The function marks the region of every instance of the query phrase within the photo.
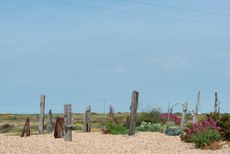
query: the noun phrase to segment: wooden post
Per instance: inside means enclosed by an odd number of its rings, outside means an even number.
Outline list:
[[[39,131],[40,135],[42,133],[44,133],[44,121],[45,107],[45,95],[41,95],[40,100],[40,111],[39,126]]]
[[[25,137],[30,136],[30,122],[29,117],[27,117],[24,127],[24,129],[23,129],[21,137]]]
[[[215,96],[214,109],[214,113],[217,113],[218,111],[217,106],[218,108],[218,96],[217,92],[215,92]]]
[[[49,133],[52,133],[53,129],[52,118],[52,112],[50,108],[48,118],[47,128],[47,132]]]
[[[183,129],[186,118],[186,114],[188,109],[188,102],[185,102],[183,105],[183,111],[182,118],[181,122],[180,127],[181,128]]]
[[[135,127],[136,127],[136,123],[137,111],[138,99],[139,93],[137,91],[133,91],[132,96],[132,100],[130,108],[131,112],[130,110],[130,117],[129,130],[128,134],[129,136],[134,135]]]
[[[72,117],[71,108],[71,104],[65,104],[64,107],[64,122],[65,126],[64,131],[64,140],[67,141],[72,141]]]
[[[91,130],[90,120],[91,106],[89,105],[86,109],[84,116],[84,132],[90,132]]]
[[[169,124],[170,118],[170,102],[168,105],[168,111],[167,124]]]

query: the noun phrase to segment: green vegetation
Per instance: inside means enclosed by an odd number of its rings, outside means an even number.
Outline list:
[[[223,116],[222,114],[218,120],[218,122],[220,129],[220,133],[223,140],[225,140],[230,141],[230,114],[223,114]]]
[[[144,121],[143,121],[140,126],[139,126],[135,129],[138,131],[144,131],[159,132],[163,132],[164,130],[163,126],[159,123],[154,123],[148,122],[148,123]]]
[[[220,136],[221,137],[218,131],[217,131],[213,129],[208,129],[208,131],[203,131],[199,133],[195,134],[196,133],[192,134],[191,139],[192,142],[196,144],[194,145],[198,148],[204,148],[211,145],[212,144],[217,141],[220,140]]]
[[[179,127],[177,126],[169,126],[171,127],[167,127],[165,131],[165,134],[169,136],[177,136],[183,134],[183,130]]]
[[[29,117],[30,121],[30,126],[31,134],[33,135],[38,134],[39,116],[38,114],[0,114],[0,133],[6,133],[14,135],[21,135],[22,131],[23,130],[26,118]],[[91,113],[91,130],[94,131],[99,131],[107,124],[112,122],[110,117],[106,114],[96,113]],[[76,131],[82,131],[83,129],[84,123],[83,118],[84,120],[84,114],[74,113],[72,114],[73,124],[73,130]],[[125,123],[128,115],[130,114],[128,113],[120,113],[118,114],[114,114],[115,120],[116,123],[121,125]],[[64,117],[64,115],[63,114],[59,114],[53,113],[53,125],[55,125],[56,119],[56,117]],[[48,116],[46,113],[45,118],[45,134],[46,132],[46,127]],[[10,125],[10,128],[5,126]]]
[[[185,141],[186,142],[190,142],[194,143],[197,148],[212,149],[214,150],[220,148],[219,140],[225,140],[229,141],[230,139],[230,115],[228,114],[209,113],[211,114],[206,114],[206,118],[202,117],[203,120],[189,125],[184,129],[185,133],[186,134],[181,135],[181,140]]]
[[[162,120],[160,110],[159,108],[154,108],[150,109],[150,110],[146,112],[142,112],[138,114],[137,121],[136,125],[138,126],[142,124],[141,123],[144,121],[146,122],[157,123],[161,123]]]
[[[121,134],[125,135],[128,134],[128,129],[120,125],[116,124],[108,123],[105,127],[108,133],[115,135]]]

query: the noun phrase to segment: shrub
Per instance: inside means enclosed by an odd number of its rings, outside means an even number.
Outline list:
[[[7,133],[13,131],[15,128],[15,126],[10,124],[3,124],[5,125],[1,125],[0,128],[0,133]]]
[[[220,132],[219,134],[220,127],[218,127],[217,121],[216,121],[212,119],[207,119],[209,120],[200,121],[202,122],[197,122],[187,126],[184,130],[185,134],[181,135],[181,140],[185,141],[186,142],[193,142],[197,148],[207,148],[211,144],[219,140],[220,138]]]
[[[163,130],[163,126],[159,123],[154,123],[148,122],[148,123],[144,121],[143,121],[140,126],[139,126],[135,129],[138,131],[147,131],[158,132],[162,132]]]
[[[165,131],[165,134],[169,136],[177,136],[182,134],[183,132],[184,131],[180,128],[176,126],[169,126],[171,127],[167,127]]]
[[[176,125],[180,124],[181,120],[181,118],[180,118],[175,114],[163,113],[162,115],[161,113],[161,117],[164,121],[168,121],[167,120],[169,116],[170,121],[172,121],[176,124],[178,124]]]
[[[159,123],[162,121],[161,116],[160,110],[156,108],[154,108],[150,110],[149,111],[140,113],[137,118],[137,123],[136,121],[137,126],[141,125],[141,122],[146,121],[144,122]]]
[[[220,129],[220,133],[223,140],[225,140],[230,141],[230,116],[227,114],[223,114],[225,115],[222,115],[218,121],[218,122]]]
[[[208,131],[204,131],[197,133],[192,134],[191,139],[192,142],[195,143],[196,148],[204,148],[219,140],[220,140],[220,135],[218,131],[213,129],[208,129]]]
[[[211,119],[207,120],[205,120],[201,122],[197,122],[187,126],[184,130],[185,132],[185,134],[181,136],[181,139],[186,142],[191,142],[191,140],[190,140],[192,135],[195,134],[197,134],[201,132],[205,132],[210,129],[217,130],[218,132],[220,128],[218,127],[217,122]]]
[[[109,133],[114,135],[121,134],[127,134],[128,132],[128,130],[124,127],[120,125],[116,124],[115,124],[110,123],[105,126],[105,131]]]

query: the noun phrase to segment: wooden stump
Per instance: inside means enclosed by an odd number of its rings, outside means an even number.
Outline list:
[[[29,116],[26,120],[23,131],[22,132],[22,133],[21,137],[25,137],[30,136],[30,123]]]
[[[55,129],[54,134],[54,138],[63,138],[64,136],[64,118],[60,117],[57,117],[56,120]]]

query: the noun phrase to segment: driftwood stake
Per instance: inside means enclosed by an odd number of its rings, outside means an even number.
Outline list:
[[[217,113],[218,111],[218,104],[219,106],[218,102],[219,104],[218,96],[217,92],[215,92],[215,96],[214,109],[214,113]]]
[[[72,141],[72,121],[71,104],[65,104],[64,109],[64,120],[65,128],[64,137],[65,141]]]
[[[89,105],[86,109],[84,116],[84,132],[90,132],[91,130],[90,120],[91,106]]]
[[[52,118],[52,112],[50,108],[48,118],[47,128],[47,132],[49,133],[52,133],[53,129]]]
[[[137,91],[133,91],[132,96],[132,100],[130,110],[131,110],[130,113],[130,119],[129,126],[129,130],[128,134],[129,136],[134,135],[135,127],[136,127],[136,123],[137,111],[138,99],[139,93]]]
[[[180,127],[181,128],[183,129],[186,118],[186,114],[188,109],[188,102],[185,102],[183,105],[182,111],[183,110],[182,118],[181,122]]]
[[[39,131],[40,135],[42,133],[44,133],[44,121],[45,107],[45,95],[41,95],[40,100],[40,111],[39,126]]]
[[[24,127],[24,129],[23,129],[21,137],[25,137],[30,136],[30,122],[29,117],[27,117]]]

